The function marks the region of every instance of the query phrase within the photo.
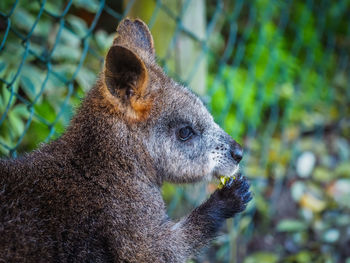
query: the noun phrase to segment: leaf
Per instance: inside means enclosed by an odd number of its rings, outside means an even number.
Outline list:
[[[2,61],[0,61],[0,72],[2,72],[6,67],[6,63]]]
[[[304,208],[306,208],[312,211],[317,213],[323,211],[326,207],[326,202],[317,198],[313,195],[309,193],[305,193],[301,198],[299,202],[300,205]]]
[[[291,189],[291,194],[294,201],[299,201],[302,197],[305,191],[306,191],[306,187],[304,182],[302,181],[296,181],[296,182],[292,184]]]
[[[53,66],[53,71],[54,71],[61,77],[66,79],[67,80],[72,78],[74,72],[76,71],[77,65],[76,65],[72,63],[63,63],[65,64],[61,64]]]
[[[84,20],[78,17],[72,15],[68,15],[67,18],[67,20],[72,27],[73,30],[75,34],[82,38],[85,37],[86,34],[88,30],[86,23]]]
[[[248,256],[244,261],[244,263],[274,263],[278,262],[278,258],[279,259],[277,254],[270,252],[257,252],[252,255]]]
[[[239,228],[240,232],[242,232],[248,228],[251,224],[252,222],[252,218],[249,216],[245,216],[241,218],[239,224]]]
[[[20,83],[24,91],[29,98],[33,101],[37,95],[39,91],[43,81],[44,77],[43,72],[39,70],[39,69],[32,65],[25,65],[22,70],[21,76],[20,79]]]
[[[331,181],[333,179],[332,172],[325,168],[320,167],[316,167],[314,171],[313,176],[314,179],[320,182],[326,183]]]
[[[340,236],[339,230],[337,229],[330,229],[326,231],[323,235],[323,239],[324,241],[329,243],[333,243],[337,241],[338,241],[338,240]]]
[[[288,258],[287,262],[300,263],[308,263],[313,262],[312,259],[312,254],[308,251],[302,251],[298,253],[289,257]]]
[[[340,205],[350,208],[350,179],[340,179],[336,181],[331,185],[327,188],[327,193],[332,197],[333,197],[336,202]]]
[[[14,24],[18,27],[26,30],[30,30],[32,26],[35,22],[35,17],[27,11],[21,8],[17,8],[16,11],[12,16],[12,20]]]
[[[64,45],[76,48],[79,48],[82,42],[82,40],[75,34],[69,30],[65,28],[64,28],[61,33],[60,44],[58,45],[64,44]]]
[[[7,88],[5,85],[2,87],[2,91],[0,97],[0,114],[3,114],[5,111],[9,100],[11,95],[11,93]],[[15,98],[11,99],[14,100],[14,99]]]
[[[25,127],[23,122],[21,118],[16,114],[11,111],[10,111],[8,115],[8,119],[11,126],[11,130],[13,131],[13,136],[15,137],[20,136],[23,132]]]
[[[339,177],[350,178],[350,162],[342,162],[344,163],[340,163],[335,170],[334,175],[335,173],[335,176]]]
[[[163,197],[166,202],[170,202],[171,201],[173,197],[176,192],[176,189],[174,185],[168,183],[164,183],[162,187],[162,193]]]
[[[305,151],[307,152],[304,152],[298,157],[296,165],[297,172],[300,177],[304,178],[309,177],[316,163],[316,158],[314,154],[310,151]]]
[[[82,67],[79,71],[77,75],[76,79],[78,83],[83,89],[84,91],[88,91],[93,84],[94,84],[96,76],[95,73],[84,67]]]
[[[16,137],[21,136],[24,131],[25,126],[25,122],[26,121],[22,120],[28,118],[29,114],[29,113],[26,106],[23,104],[19,104],[17,105],[9,111],[8,116],[9,123],[11,127],[11,131],[13,131],[13,136]]]
[[[285,220],[281,220],[277,226],[277,231],[282,232],[298,232],[307,229],[307,227],[306,223],[298,220],[290,219],[283,219]]]
[[[106,52],[109,47],[112,46],[113,41],[114,37],[114,34],[112,34],[108,35],[105,31],[101,30],[98,30],[95,34],[96,43],[99,48],[100,48],[102,52]]]
[[[76,62],[80,60],[81,56],[81,49],[78,47],[72,48],[74,47],[63,44],[59,44],[55,49],[52,55],[52,56],[55,60],[67,62]]]
[[[77,0],[72,3],[77,7],[79,7],[87,10],[93,13],[96,13],[97,9],[98,11],[99,3],[95,0]]]
[[[24,75],[22,75],[20,81],[21,79],[21,83],[22,87],[29,98],[34,99],[36,93],[35,91],[35,87],[31,80],[28,76]]]
[[[26,106],[27,105],[21,104],[16,105],[12,110],[12,113],[17,115],[18,116],[22,118],[28,118],[29,116],[29,112]]]
[[[49,122],[53,122],[54,121],[56,117],[56,113],[54,109],[49,102],[45,100],[42,103],[34,105],[35,111],[37,114]]]

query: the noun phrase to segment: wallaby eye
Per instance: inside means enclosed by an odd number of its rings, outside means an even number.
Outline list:
[[[179,129],[177,134],[180,140],[185,141],[191,138],[194,133],[193,129],[189,126],[185,126],[187,127],[184,127],[180,129]]]

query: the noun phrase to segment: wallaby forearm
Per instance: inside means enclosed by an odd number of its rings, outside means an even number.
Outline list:
[[[217,236],[219,231],[225,220],[244,210],[247,204],[252,199],[251,194],[249,191],[249,185],[245,177],[240,177],[234,181],[231,179],[226,186],[221,189],[216,190],[204,203],[192,211],[189,215],[174,226],[174,228],[178,228],[184,235],[191,250],[197,250],[208,243],[209,241]]]
[[[182,225],[186,233],[190,234],[192,237],[195,236],[203,242],[203,240],[210,239],[216,236],[217,233],[225,219],[220,210],[215,203],[215,198],[213,195],[201,205],[195,209],[183,220]]]

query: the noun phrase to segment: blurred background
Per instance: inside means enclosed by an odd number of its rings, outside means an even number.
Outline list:
[[[0,156],[17,156],[57,137],[62,133],[87,90],[92,86],[103,64],[103,58],[111,44],[117,24],[125,16],[141,18],[151,27],[159,62],[168,74],[200,95],[218,123],[244,147],[245,155],[241,168],[251,181],[254,198],[244,213],[228,221],[218,239],[190,262],[236,262],[251,263],[298,262],[350,262],[350,17],[350,0],[250,0],[149,0],[145,1],[99,0],[0,0]],[[217,187],[218,181],[190,186],[164,185],[163,192],[170,215],[176,219],[186,214],[206,198]]]

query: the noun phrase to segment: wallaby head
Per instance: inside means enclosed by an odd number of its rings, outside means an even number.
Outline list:
[[[157,173],[159,181],[184,182],[192,182],[205,179],[209,180],[213,176],[224,175],[229,176],[234,174],[238,169],[238,164],[242,157],[242,148],[215,123],[211,115],[198,97],[191,92],[185,87],[166,76],[162,70],[156,63],[153,41],[151,34],[147,26],[140,20],[124,19],[117,28],[117,35],[112,46],[109,50],[105,60],[105,67],[102,77],[102,96],[97,104],[104,105],[99,108],[105,111],[108,103],[108,112],[116,122],[121,122],[131,129],[137,140],[149,155]],[[115,125],[115,135],[118,136],[118,125]]]

